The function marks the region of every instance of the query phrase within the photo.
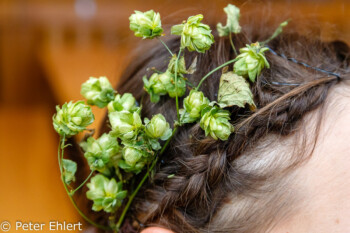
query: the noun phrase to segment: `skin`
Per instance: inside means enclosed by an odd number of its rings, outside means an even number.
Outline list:
[[[335,233],[339,233],[350,232],[350,140],[350,86],[348,80],[344,84],[340,84],[330,94],[327,105],[318,143],[310,160],[299,168],[296,184],[298,185],[304,199],[295,215],[279,222],[272,233],[298,233],[309,232],[326,233],[330,232]]]
[[[339,233],[350,232],[350,125],[350,81],[345,81],[341,84],[338,84],[330,93],[327,99],[326,106],[319,136],[315,149],[310,160],[300,166],[297,171],[298,174],[294,183],[302,196],[302,200],[299,204],[293,216],[287,216],[276,223],[274,228],[267,232],[274,233],[311,233],[315,232],[320,233]],[[142,233],[172,233],[172,231],[157,227],[150,227],[142,231]],[[313,112],[308,117],[313,120]]]
[[[163,228],[157,227],[151,227],[147,228],[140,233],[174,233],[171,231]]]

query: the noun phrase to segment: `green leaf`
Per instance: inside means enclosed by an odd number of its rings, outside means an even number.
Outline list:
[[[161,148],[161,146],[157,139],[151,139],[150,138],[149,143],[151,146],[153,150],[160,150]]]
[[[181,34],[183,30],[184,25],[182,24],[178,24],[180,25],[176,25],[172,26],[171,30],[171,34],[176,35],[181,35]]]
[[[127,191],[123,190],[125,191],[121,191],[116,194],[116,199],[118,199],[123,200],[127,195]]]
[[[217,30],[219,34],[220,37],[224,36],[228,36],[230,33],[234,33],[236,34],[241,32],[241,28],[239,24],[240,13],[240,9],[235,6],[231,4],[228,4],[228,6],[224,8],[224,10],[227,15],[227,21],[225,26],[224,26],[220,23],[217,24]]]
[[[70,184],[73,181],[75,181],[75,174],[77,170],[77,166],[76,162],[67,159],[63,159],[63,173],[64,181],[66,184]]]
[[[191,118],[188,112],[187,113],[185,109],[181,109],[179,110],[180,114],[181,123],[192,123],[196,121],[198,119],[196,118]]]
[[[254,105],[253,95],[250,89],[249,83],[242,77],[238,75],[233,72],[226,72],[228,73],[223,73],[220,79],[220,82],[218,94],[218,103],[221,108],[236,106],[244,108],[246,104],[249,104],[251,111],[256,109],[255,103]]]

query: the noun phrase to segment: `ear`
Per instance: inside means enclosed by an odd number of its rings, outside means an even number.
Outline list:
[[[157,227],[150,227],[145,229],[140,233],[175,233],[171,231],[163,228]]]

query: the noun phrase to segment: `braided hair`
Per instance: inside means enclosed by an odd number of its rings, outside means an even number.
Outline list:
[[[257,110],[253,112],[248,109],[230,108],[232,121],[236,129],[227,141],[217,141],[205,136],[198,124],[191,124],[181,127],[170,143],[151,179],[138,194],[133,204],[130,216],[124,227],[124,232],[131,232],[131,218],[140,223],[138,227],[156,225],[171,229],[175,232],[264,232],[273,226],[275,220],[291,212],[290,206],[298,202],[299,198],[297,191],[285,187],[292,182],[295,169],[311,155],[316,142],[322,116],[322,111],[330,89],[342,80],[337,77],[304,67],[271,53],[265,52],[271,68],[265,69],[252,87]],[[342,42],[323,42],[319,39],[304,36],[290,30],[271,41],[268,46],[278,53],[282,53],[297,60],[318,68],[347,75],[350,59],[348,46]],[[125,70],[117,90],[122,93],[131,92],[143,106],[142,115],[149,118],[160,112],[171,122],[177,117],[174,99],[164,97],[158,104],[151,103],[143,88],[142,77],[153,72],[146,68],[154,67],[158,70],[166,70],[169,54],[164,48],[157,46],[146,51]],[[185,56],[188,65],[197,57],[197,71],[187,79],[190,83],[197,84],[204,75],[214,68],[233,58],[234,54],[228,39],[215,36],[216,42],[208,52],[200,55],[188,52]],[[274,28],[243,27],[243,32],[233,38],[237,49],[243,47],[248,43],[266,39]],[[216,72],[202,84],[201,90],[211,100],[216,100],[220,76],[220,72]],[[177,52],[179,43],[178,37],[166,42],[172,51]],[[313,122],[312,127],[305,128],[305,122]],[[101,133],[109,130],[106,122]],[[278,85],[282,83],[296,83],[299,85]]]

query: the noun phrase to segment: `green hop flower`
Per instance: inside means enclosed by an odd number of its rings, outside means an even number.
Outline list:
[[[87,99],[87,103],[91,105],[95,105],[101,108],[105,107],[108,103],[114,99],[114,90],[108,79],[106,77],[102,77],[98,78],[90,77],[90,79],[81,85],[81,92],[82,96]]]
[[[227,21],[226,26],[224,26],[220,23],[217,24],[217,30],[219,34],[220,37],[224,36],[228,36],[231,33],[239,33],[241,32],[241,28],[239,24],[240,13],[240,9],[235,6],[231,4],[228,4],[228,6],[224,8],[224,10],[227,15]]]
[[[234,65],[234,72],[238,75],[242,76],[247,77],[252,81],[250,82],[255,82],[255,80],[260,74],[262,70],[265,66],[268,68],[270,67],[268,62],[264,54],[264,52],[270,50],[266,47],[261,47],[259,43],[257,42],[241,49],[240,50],[241,54],[237,56],[237,61]]]
[[[86,186],[90,189],[86,193],[87,198],[93,201],[92,209],[95,211],[99,211],[103,209],[106,213],[112,213],[116,211],[119,206],[120,208],[122,201],[127,195],[127,191],[122,190],[122,182],[118,182],[118,184],[114,178],[109,179],[101,174],[99,174],[90,179],[92,180]]]
[[[110,135],[105,133],[99,138],[97,140],[92,137],[89,137],[86,142],[80,144],[85,151],[84,155],[87,160],[89,165],[92,170],[96,170],[106,175],[110,175],[110,167],[112,167],[121,156],[119,152],[119,145],[116,137]]]
[[[116,95],[115,99],[108,104],[108,111],[111,112],[117,111],[121,111],[125,110],[126,111],[133,112],[137,110],[136,101],[132,94],[130,93],[126,93],[122,95],[118,94]]]
[[[200,118],[201,116],[201,112],[205,107],[209,105],[210,102],[209,99],[204,96],[203,92],[194,90],[191,90],[189,94],[184,100],[184,110],[186,111],[182,111],[182,115],[184,114],[182,122],[186,123],[190,123],[194,122]]]
[[[186,68],[184,56],[181,56],[178,61],[177,74],[187,74],[188,72]],[[170,61],[168,65],[168,70],[173,74],[175,74],[175,64],[177,59],[177,55],[175,54],[174,54]]]
[[[90,125],[94,120],[94,116],[91,110],[90,106],[85,105],[83,101],[79,101],[75,103],[71,102],[63,104],[61,110],[58,105],[56,108],[57,113],[53,117],[53,124],[54,128],[61,136],[65,135],[66,137],[70,137],[79,133],[86,129],[86,127]]]
[[[205,134],[206,136],[210,134],[210,136],[216,140],[219,138],[219,139],[223,140],[227,140],[232,132],[234,131],[234,128],[229,121],[230,119],[230,112],[226,110],[222,110],[222,109],[216,106],[210,107],[212,106],[209,106],[202,110],[202,116],[200,121],[200,125],[203,130],[205,130]]]
[[[122,111],[118,112],[113,112],[109,113],[109,120],[112,127],[112,134],[116,136],[121,138],[123,140],[131,140],[135,138],[138,134],[142,126],[142,122],[139,114],[138,111],[133,113],[126,111]]]
[[[156,73],[152,74],[152,75],[148,81],[145,75],[143,78],[144,84],[144,88],[146,91],[150,96],[151,102],[156,103],[160,100],[160,96],[166,95],[167,94],[172,98],[176,97],[176,92],[179,97],[180,97],[184,95],[186,91],[186,81],[184,77],[179,75],[178,76],[178,80],[177,89],[175,86],[175,79],[174,74],[167,70],[167,71],[161,74]]]
[[[154,116],[153,116],[151,120],[145,118],[145,134],[151,138],[157,139],[159,138],[164,141],[168,139],[172,134],[172,131],[168,123],[165,118],[162,114],[158,114]]]
[[[137,174],[139,174],[145,166],[147,163],[145,159],[141,159],[136,163],[134,165],[130,165],[125,162],[127,161],[121,160],[118,163],[119,167],[125,171],[126,172]]]
[[[156,13],[152,10],[150,10],[146,12],[134,11],[136,12],[129,17],[130,23],[130,29],[134,32],[136,37],[141,37],[144,39],[152,39],[156,37],[161,36],[163,30],[161,26],[160,13]]]
[[[152,155],[151,151],[143,145],[139,146],[136,145],[126,144],[122,151],[123,160],[119,161],[118,164],[120,168],[127,172],[131,172],[137,174],[142,171],[143,167],[149,162],[150,158],[154,158],[150,155]]]
[[[205,51],[209,49],[214,42],[214,38],[212,34],[211,35],[211,30],[209,26],[199,22],[203,19],[203,15],[199,14],[199,15],[189,17],[186,23],[173,26],[171,29],[171,34],[177,35],[181,35],[181,47],[182,49],[186,48],[190,51],[196,51],[200,53],[204,53]]]
[[[169,97],[174,98],[175,98],[177,94],[178,97],[182,97],[185,93],[186,91],[186,80],[183,76],[179,75],[178,74],[177,81],[177,87],[175,84],[175,77],[173,76],[170,83],[167,83],[166,88],[166,89],[168,93]]]
[[[128,165],[133,166],[143,157],[143,151],[138,149],[134,147],[129,146],[125,146],[122,151],[123,158]]]
[[[155,73],[153,74],[152,75],[148,81],[146,76],[143,77],[144,86],[144,90],[150,95],[151,102],[156,103],[160,100],[160,96],[167,94],[165,83],[166,83],[170,82],[172,77],[170,72],[166,72],[162,74]]]

